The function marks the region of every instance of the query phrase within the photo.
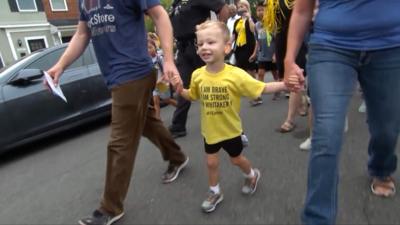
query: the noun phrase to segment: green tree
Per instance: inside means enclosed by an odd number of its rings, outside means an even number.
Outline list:
[[[147,31],[150,32],[154,32],[154,24],[152,20],[148,17],[146,15],[145,22],[145,26]],[[173,1],[174,0],[160,0],[160,2],[164,9],[168,10],[167,11],[167,13],[169,9]]]

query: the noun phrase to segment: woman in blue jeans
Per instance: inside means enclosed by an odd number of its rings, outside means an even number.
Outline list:
[[[338,166],[342,140],[345,116],[352,95],[358,79],[365,96],[370,137],[368,149],[369,158],[368,163],[368,171],[371,178],[371,189],[373,194],[385,197],[389,197],[395,195],[395,184],[391,175],[396,171],[397,161],[395,151],[400,128],[400,60],[400,15],[398,11],[400,7],[400,0],[354,0],[350,1],[334,0],[319,0],[319,10],[314,22],[314,31],[310,37],[307,70],[311,98],[314,115],[314,127],[312,137],[312,147],[309,162],[307,194],[302,219],[303,224],[335,224],[337,208]],[[301,83],[304,79],[303,70],[294,62],[312,17],[315,0],[296,0],[290,24],[285,62],[285,78],[297,75]]]

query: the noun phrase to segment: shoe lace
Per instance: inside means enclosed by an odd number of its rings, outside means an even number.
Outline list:
[[[253,178],[246,178],[245,180],[245,184],[243,184],[247,187],[252,188],[252,182],[253,184],[252,179]]]
[[[206,201],[211,202],[209,203],[213,203],[218,195],[219,194],[217,194],[210,190],[208,193],[208,195]]]
[[[253,189],[256,183],[257,175],[256,173],[254,177],[249,177],[245,179],[245,186],[249,187],[249,188]]]

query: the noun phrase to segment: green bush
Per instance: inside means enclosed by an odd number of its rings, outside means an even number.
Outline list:
[[[152,20],[147,16],[145,18],[145,26],[147,31],[150,32],[154,32],[154,24]],[[173,0],[160,0],[161,5],[167,10],[167,13],[171,5]]]

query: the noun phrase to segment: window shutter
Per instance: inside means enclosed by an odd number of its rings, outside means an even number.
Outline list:
[[[35,0],[36,2],[37,8],[39,12],[44,12],[44,9],[42,0]]]
[[[16,0],[8,0],[11,13],[12,12],[18,12],[18,8],[17,5]]]

